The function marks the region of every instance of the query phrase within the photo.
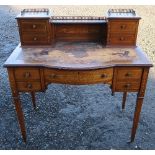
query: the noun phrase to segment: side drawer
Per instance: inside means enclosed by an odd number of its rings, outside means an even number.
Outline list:
[[[32,45],[45,44],[49,44],[49,37],[46,35],[37,35],[33,34],[31,35],[22,35],[21,37],[23,45],[24,44]]]
[[[38,68],[25,68],[21,67],[23,68],[16,68],[14,71],[15,78],[17,81],[21,81],[34,80],[40,80],[40,73]]]
[[[108,42],[110,43],[108,44],[117,45],[134,45],[135,43],[135,35],[133,34],[134,35],[130,34],[127,34],[113,33],[114,34],[110,34]]]
[[[31,20],[33,21],[29,20],[21,20],[20,23],[20,28],[22,32],[22,33],[33,32],[47,32],[48,27],[48,23],[49,24],[47,20]]]
[[[137,82],[141,81],[142,72],[143,70],[142,68],[134,67],[122,67],[121,69],[121,67],[117,69],[117,78],[116,78],[118,82],[121,81],[126,82],[130,81],[131,82]]]
[[[117,82],[115,87],[115,91],[126,91],[137,92],[139,90],[140,86],[140,82]]]
[[[19,91],[24,91],[28,92],[33,91],[40,91],[41,90],[41,86],[40,82],[17,82],[16,85],[17,83],[17,87]]]
[[[109,31],[112,32],[127,33],[132,33],[132,34],[136,33],[136,32],[138,25],[138,21],[123,21],[119,20],[117,21],[110,21],[109,24]]]

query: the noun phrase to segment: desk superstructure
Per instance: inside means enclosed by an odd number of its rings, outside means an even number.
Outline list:
[[[145,54],[140,48],[136,46],[136,41],[140,17],[137,16],[134,10],[130,9],[109,9],[107,17],[83,16],[51,16],[48,9],[24,9],[17,18],[21,43],[16,48],[3,66],[7,67],[13,98],[21,131],[24,141],[26,141],[26,132],[24,120],[24,116],[22,111],[19,92],[30,92],[32,96],[32,100],[34,107],[36,106],[35,99],[35,92],[45,91],[50,83],[57,83],[78,85],[102,83],[109,84],[113,94],[116,92],[123,92],[122,110],[124,109],[127,92],[137,92],[137,98],[135,111],[132,130],[131,133],[131,141],[134,141],[135,136],[145,92],[146,85],[148,77],[149,70],[152,65]]]

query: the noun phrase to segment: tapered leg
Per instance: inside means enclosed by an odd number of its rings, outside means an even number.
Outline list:
[[[26,130],[25,126],[24,117],[21,104],[20,100],[20,96],[17,88],[15,79],[14,74],[14,68],[8,68],[8,72],[10,84],[12,92],[12,96],[13,98],[16,111],[17,115],[18,121],[22,135],[24,142],[26,142]]]
[[[36,105],[35,96],[35,92],[31,92],[32,101],[34,109],[36,109]]]
[[[18,93],[15,97],[15,94],[13,97],[16,111],[19,124],[22,135],[24,142],[26,142],[26,130],[24,121],[24,117],[22,109],[20,100],[19,95]]]
[[[134,115],[133,124],[131,134],[131,142],[133,142],[135,138],[136,131],[138,126],[139,119],[142,106],[145,93],[146,86],[149,70],[149,68],[144,68],[142,77],[140,89],[138,93],[137,98],[135,110]]]
[[[123,95],[122,108],[122,110],[125,109],[125,105],[127,94],[127,92],[124,92]]]
[[[137,100],[135,110],[134,116],[132,129],[131,136],[131,142],[133,142],[135,137],[136,132],[138,125],[140,114],[143,102],[143,97],[138,97],[137,95]]]

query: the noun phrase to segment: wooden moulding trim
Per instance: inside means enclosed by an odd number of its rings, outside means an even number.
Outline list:
[[[153,67],[153,65],[151,64],[144,64],[146,65],[142,64],[137,64],[131,65],[133,64],[129,65],[123,64],[124,65],[119,64],[121,65],[117,64],[116,66],[116,64],[112,65],[102,66],[93,67],[77,68],[73,68],[69,67],[69,68],[67,67],[53,66],[48,65],[44,64],[38,64],[40,65],[36,64],[32,65],[34,64],[25,64],[27,65],[23,64],[24,65],[20,64],[19,65],[17,64],[4,64],[4,65],[3,67],[7,68],[14,67],[12,68],[17,67],[37,67],[48,68],[52,69],[65,70],[69,70],[78,71],[85,70],[83,71],[91,70],[104,69],[108,68],[121,67]]]

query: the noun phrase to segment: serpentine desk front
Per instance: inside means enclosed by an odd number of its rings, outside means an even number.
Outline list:
[[[33,105],[36,106],[35,101],[35,92],[46,91],[48,84],[54,83],[69,84],[77,85],[92,84],[100,83],[109,84],[112,91],[112,93],[117,92],[123,92],[123,98],[122,107],[124,110],[127,92],[137,92],[137,98],[131,134],[131,141],[134,141],[135,136],[145,92],[146,85],[148,77],[149,70],[152,65],[147,58],[144,52],[140,48],[136,46],[124,47],[103,47],[100,43],[86,42],[58,42],[53,46],[22,46],[19,44],[5,63],[4,66],[7,67],[13,97],[16,110],[21,131],[24,141],[26,141],[26,130],[24,120],[24,116],[22,110],[20,99],[20,92],[30,92],[32,96]]]

